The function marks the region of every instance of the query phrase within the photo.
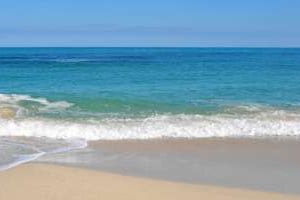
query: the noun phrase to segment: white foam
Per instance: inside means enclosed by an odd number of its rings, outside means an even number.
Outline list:
[[[129,139],[146,139],[168,137],[174,138],[178,137],[189,138],[216,137],[234,137],[287,136],[300,136],[300,116],[279,113],[279,114],[274,113],[270,114],[265,113],[255,116],[242,116],[220,115],[209,116],[199,115],[157,115],[152,117],[136,119],[108,119],[82,123],[76,122],[44,119],[0,120],[0,136],[25,136],[57,138],[61,139],[80,138],[87,140],[97,140],[106,139],[110,140]]]
[[[9,119],[0,119],[0,136],[14,136],[45,137],[59,139],[66,139],[79,138],[87,140],[97,140],[106,139],[110,140],[129,139],[146,139],[168,137],[199,138],[204,137],[246,137],[253,136],[257,137],[264,136],[300,136],[300,113],[296,111],[279,110],[274,108],[258,105],[242,105],[229,107],[224,113],[212,115],[186,115],[182,114],[176,115],[156,115],[144,118],[103,118],[104,116],[90,120],[86,120],[79,122],[73,121],[49,119],[39,117],[25,117]],[[20,110],[25,109],[19,106],[20,101],[31,101],[36,102],[42,105],[41,110],[66,109],[74,104],[64,101],[51,102],[44,98],[35,98],[28,95],[4,94],[0,94],[0,107],[10,105],[15,108],[16,106]]]

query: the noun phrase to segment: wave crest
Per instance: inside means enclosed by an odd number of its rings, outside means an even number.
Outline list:
[[[0,136],[14,136],[45,137],[59,139],[81,138],[87,140],[98,140],[105,139],[109,140],[130,139],[147,139],[167,137],[174,138],[231,137],[249,137],[272,136],[300,136],[300,114],[299,110],[284,110],[258,105],[237,105],[228,107],[222,112],[209,115],[207,114],[159,114],[146,117],[117,116],[111,117],[105,115],[97,117],[87,117],[81,120],[80,115],[76,118],[49,118],[43,115],[36,115],[32,113],[28,117],[25,113],[33,110],[28,110],[33,106],[26,107],[25,102],[37,105],[38,112],[45,112],[58,110],[63,111],[74,104],[64,101],[50,101],[45,98],[35,98],[28,95],[0,94]],[[78,111],[70,110],[71,113],[76,115]],[[13,116],[15,111],[16,117]]]
[[[36,98],[28,95],[10,94],[0,94],[0,119],[1,117],[1,110],[6,110],[4,111],[10,110],[10,112],[15,112],[15,116],[18,117],[25,115],[26,113],[30,113],[29,108],[26,108],[26,106],[21,106],[20,104],[25,102],[38,104],[36,109],[40,112],[44,112],[56,110],[63,110],[73,106],[73,104],[65,101],[50,101],[45,98]]]
[[[0,136],[21,136],[44,137],[65,139],[74,138],[82,138],[86,140],[98,140],[105,139],[109,140],[128,139],[146,139],[167,137],[174,138],[192,138],[215,137],[244,137],[277,136],[300,136],[300,115],[296,118],[287,116],[275,118],[269,115],[265,116],[262,115],[253,117],[242,116],[238,117],[223,115],[206,116],[198,115],[158,115],[152,117],[136,119],[104,119],[96,121],[79,122],[44,119],[5,120],[0,120]]]

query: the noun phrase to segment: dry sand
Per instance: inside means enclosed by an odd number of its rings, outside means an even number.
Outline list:
[[[275,200],[286,199],[300,199],[300,196],[295,196],[247,190],[200,185],[187,184],[133,177],[127,176],[117,175],[90,170],[75,168],[52,165],[40,164],[27,164],[4,172],[0,172],[0,200],[63,200],[67,199],[78,200],[94,200],[104,199],[109,200],[126,199],[130,200],[139,199],[147,200],[154,199],[158,200],[163,199],[168,199],[172,200],[181,199],[187,199],[231,200],[251,200],[270,199]]]

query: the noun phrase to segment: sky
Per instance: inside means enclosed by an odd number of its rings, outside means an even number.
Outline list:
[[[25,47],[55,46],[120,47],[137,47],[141,46],[150,47],[300,47],[300,0],[150,0],[28,0],[24,1],[16,0],[0,0],[0,47],[26,46]]]

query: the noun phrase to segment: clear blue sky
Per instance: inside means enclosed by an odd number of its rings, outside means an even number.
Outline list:
[[[0,0],[0,46],[197,46],[201,47],[210,46],[254,46],[269,47],[300,46],[300,0],[23,0]]]

